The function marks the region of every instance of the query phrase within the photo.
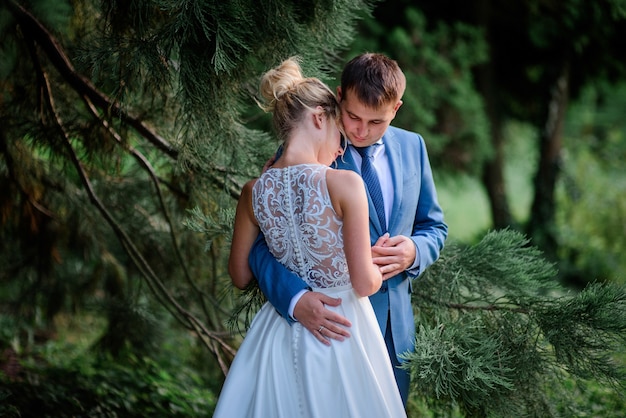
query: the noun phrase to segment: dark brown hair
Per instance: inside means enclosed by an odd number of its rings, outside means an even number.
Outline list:
[[[391,59],[384,55],[376,53],[364,53],[352,59],[343,69],[341,79],[341,85],[342,93],[345,97],[348,91],[353,91],[356,95],[357,99],[373,109],[377,109],[389,103],[400,101],[406,87],[406,80],[404,75],[396,61]]]

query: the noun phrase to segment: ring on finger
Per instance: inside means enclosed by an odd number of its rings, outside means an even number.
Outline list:
[[[325,327],[324,326],[320,326],[320,329],[319,327],[318,331],[320,334]]]

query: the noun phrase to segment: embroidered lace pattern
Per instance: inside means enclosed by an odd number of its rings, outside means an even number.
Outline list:
[[[325,288],[346,285],[350,283],[343,245],[342,223],[333,209],[326,183],[326,173],[330,168],[322,165],[304,164],[277,169],[272,168],[263,173],[253,188],[253,210],[271,252],[278,261],[302,278],[310,286],[316,288]]]

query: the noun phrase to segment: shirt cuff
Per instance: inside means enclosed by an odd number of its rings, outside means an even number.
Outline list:
[[[293,315],[294,310],[297,303],[303,295],[305,292],[310,291],[307,289],[303,289],[295,295],[293,297],[291,300],[289,307],[288,313],[290,317],[293,321],[297,322],[297,320]]]

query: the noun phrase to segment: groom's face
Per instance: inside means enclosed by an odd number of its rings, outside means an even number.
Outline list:
[[[342,124],[346,135],[352,144],[357,147],[363,147],[371,145],[381,138],[395,116],[398,109],[402,103],[401,101],[388,103],[377,109],[372,108],[359,101],[355,93],[351,90],[342,92],[340,87],[337,90],[337,95],[340,102]]]

